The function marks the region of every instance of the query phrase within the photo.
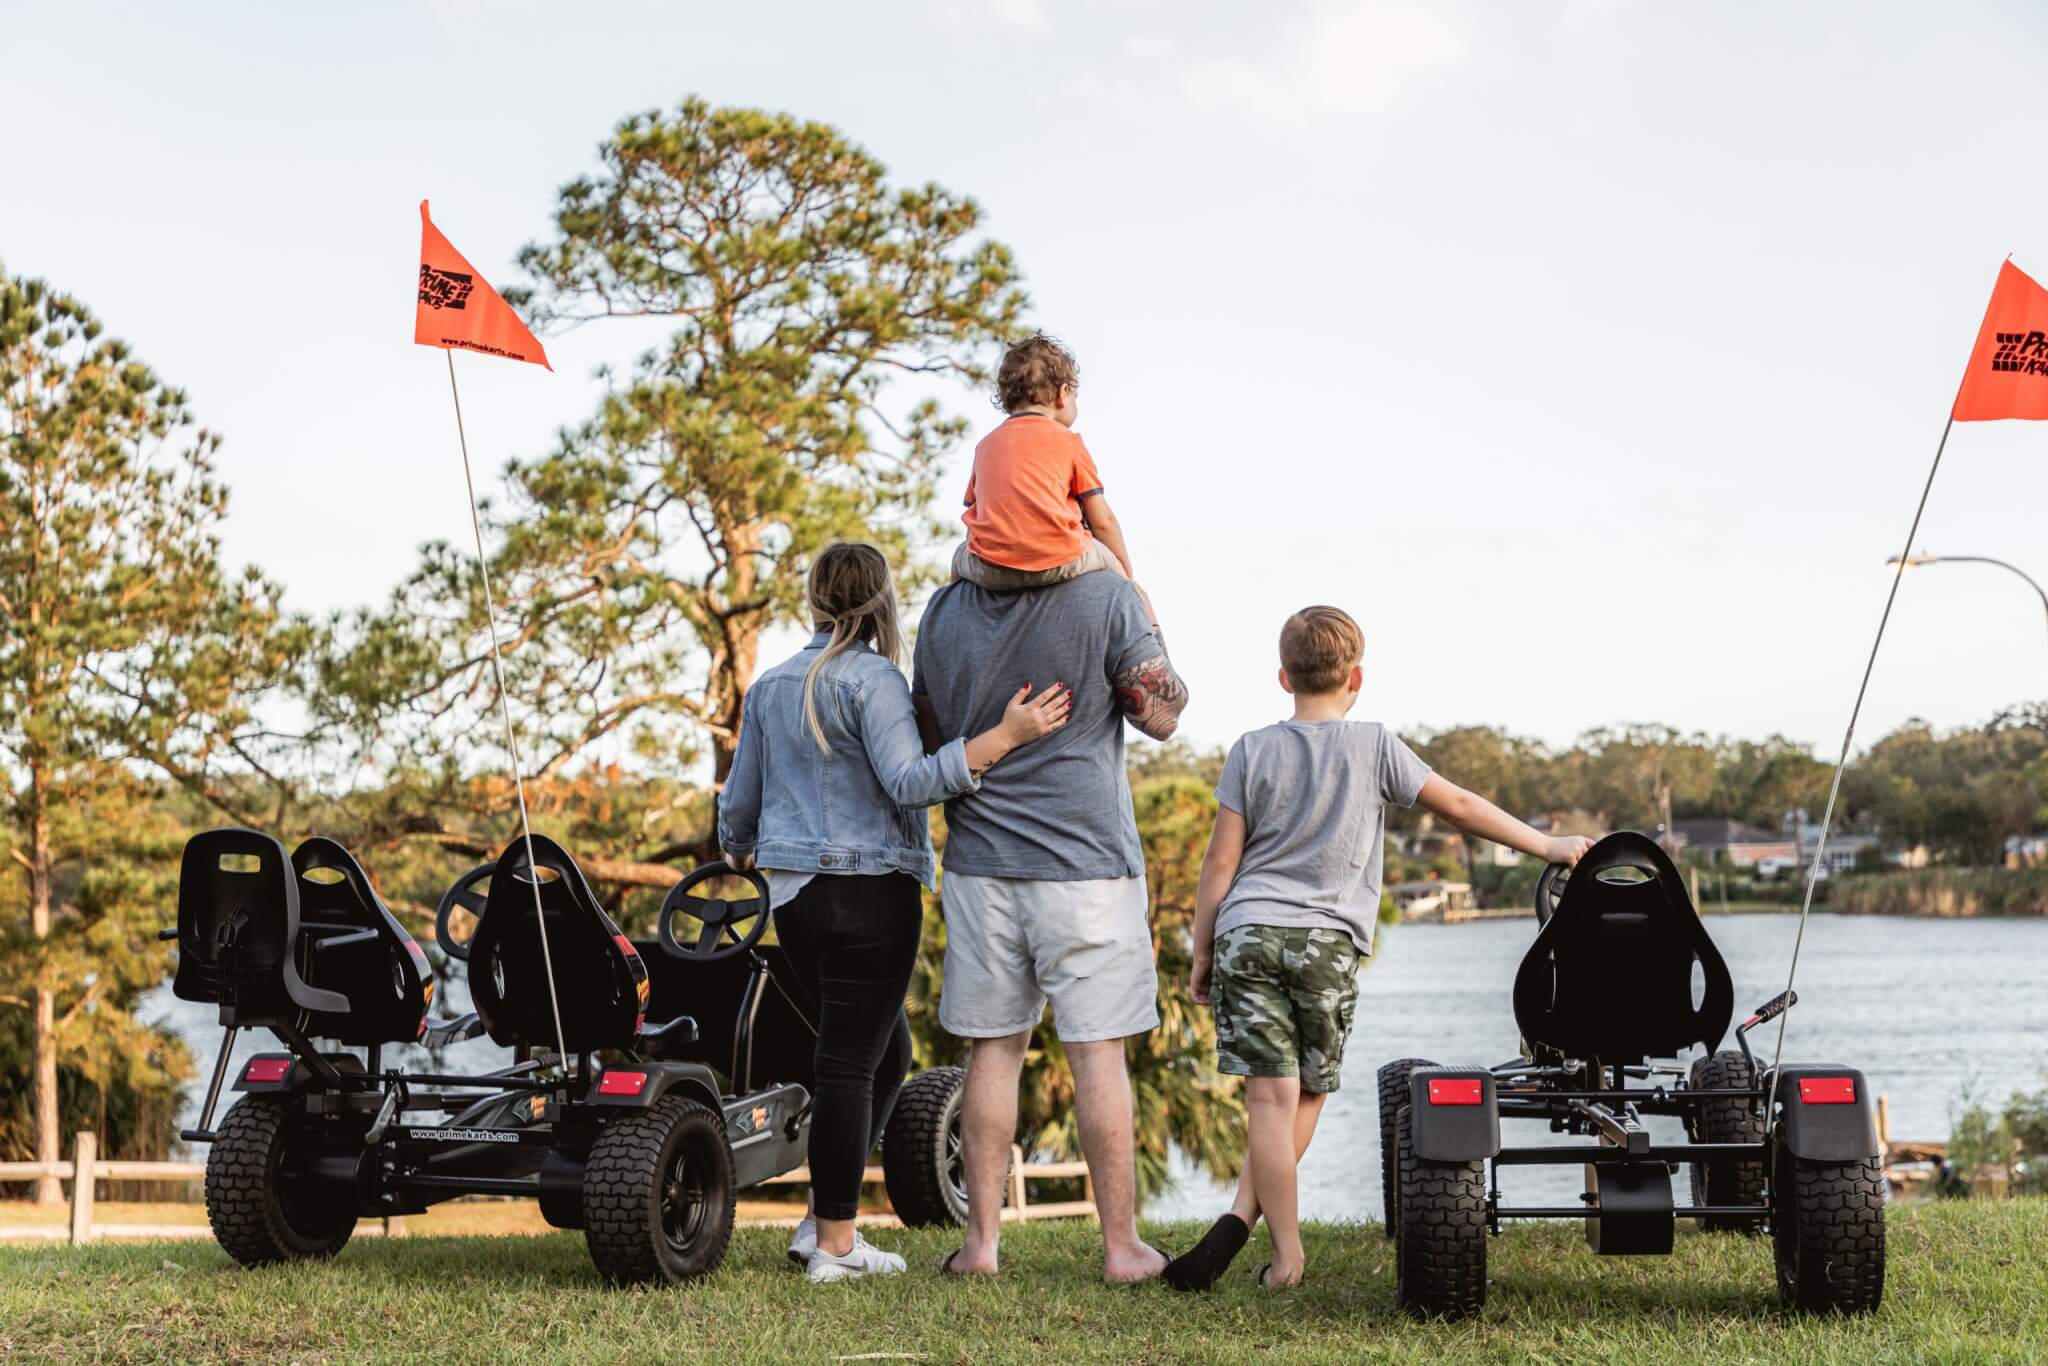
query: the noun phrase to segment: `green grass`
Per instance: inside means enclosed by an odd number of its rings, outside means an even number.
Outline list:
[[[952,1240],[945,1232],[876,1234],[911,1259],[911,1274],[897,1279],[812,1288],[785,1264],[779,1232],[744,1229],[719,1274],[686,1290],[612,1292],[600,1286],[576,1234],[538,1238],[363,1240],[331,1263],[245,1272],[207,1243],[0,1250],[0,1360],[480,1361],[823,1360],[869,1353],[932,1361],[1341,1361],[1360,1360],[1805,1362],[2036,1361],[2048,1340],[2048,1200],[1903,1206],[1891,1210],[1889,1283],[1883,1311],[1864,1320],[1818,1320],[1777,1309],[1767,1241],[1681,1232],[1672,1258],[1594,1259],[1574,1226],[1518,1227],[1492,1245],[1492,1300],[1482,1321],[1457,1325],[1408,1323],[1391,1308],[1392,1251],[1375,1226],[1316,1226],[1309,1230],[1310,1282],[1294,1292],[1264,1293],[1250,1279],[1263,1259],[1260,1236],[1215,1292],[1184,1298],[1156,1285],[1110,1289],[1099,1282],[1099,1246],[1093,1226],[1070,1221],[1014,1227],[1005,1234],[1005,1275],[990,1283],[940,1283],[931,1268]],[[1163,1246],[1185,1245],[1193,1227],[1149,1229]]]

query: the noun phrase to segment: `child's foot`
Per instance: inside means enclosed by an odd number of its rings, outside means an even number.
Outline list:
[[[1195,1291],[1208,1289],[1218,1280],[1247,1242],[1250,1231],[1246,1223],[1234,1213],[1226,1213],[1218,1219],[1195,1246],[1171,1261],[1163,1273],[1163,1279],[1178,1291]]]
[[[1284,1273],[1276,1268],[1276,1264],[1268,1263],[1261,1268],[1256,1278],[1261,1287],[1270,1290],[1276,1290],[1290,1288],[1301,1285],[1303,1278],[1303,1269],[1295,1268],[1291,1273]]]

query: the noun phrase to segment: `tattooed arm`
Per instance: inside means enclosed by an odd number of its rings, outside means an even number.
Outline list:
[[[1121,672],[1112,680],[1119,703],[1126,716],[1137,729],[1152,739],[1163,741],[1172,736],[1188,700],[1187,688],[1172,666],[1161,637],[1159,654]]]

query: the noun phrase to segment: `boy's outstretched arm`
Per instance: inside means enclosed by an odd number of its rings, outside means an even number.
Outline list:
[[[1080,504],[1083,518],[1093,536],[1112,552],[1122,565],[1127,578],[1136,579],[1130,556],[1120,524],[1105,495],[1097,492],[1083,498]]]
[[[1496,842],[1547,862],[1574,866],[1591,845],[1593,841],[1581,836],[1549,837],[1505,812],[1491,802],[1434,774],[1425,781],[1417,799],[1418,804],[1463,832]]]
[[[1228,807],[1219,807],[1214,827],[1199,877],[1193,935],[1193,967],[1191,977],[1191,991],[1195,1002],[1209,1004],[1214,955],[1214,931],[1220,905],[1234,880],[1243,856],[1246,828],[1242,815]]]

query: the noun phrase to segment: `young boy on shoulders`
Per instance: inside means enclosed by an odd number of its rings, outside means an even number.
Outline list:
[[[1379,723],[1346,720],[1362,689],[1362,632],[1350,616],[1335,607],[1313,606],[1291,615],[1280,634],[1280,685],[1295,698],[1291,718],[1240,737],[1228,755],[1216,792],[1219,808],[1198,885],[1192,989],[1194,998],[1215,1008],[1220,1071],[1247,1077],[1248,1155],[1233,1208],[1164,1273],[1179,1290],[1205,1289],[1223,1273],[1262,1214],[1270,1231],[1273,1261],[1259,1272],[1262,1285],[1297,1285],[1305,1272],[1296,1201],[1296,1173],[1328,1094],[1337,1089],[1343,1051],[1351,1029],[1361,959],[1371,953],[1380,900],[1386,804],[1421,805],[1460,830],[1553,862],[1575,864],[1591,842],[1581,837],[1550,838],[1431,771],[1406,744]]]
[[[953,575],[996,592],[1042,587],[1102,569],[1132,578],[1130,555],[1090,451],[1076,432],[1078,368],[1070,351],[1042,332],[1009,347],[999,367],[995,400],[1008,417],[977,445],[965,500],[967,541],[954,557]]]

